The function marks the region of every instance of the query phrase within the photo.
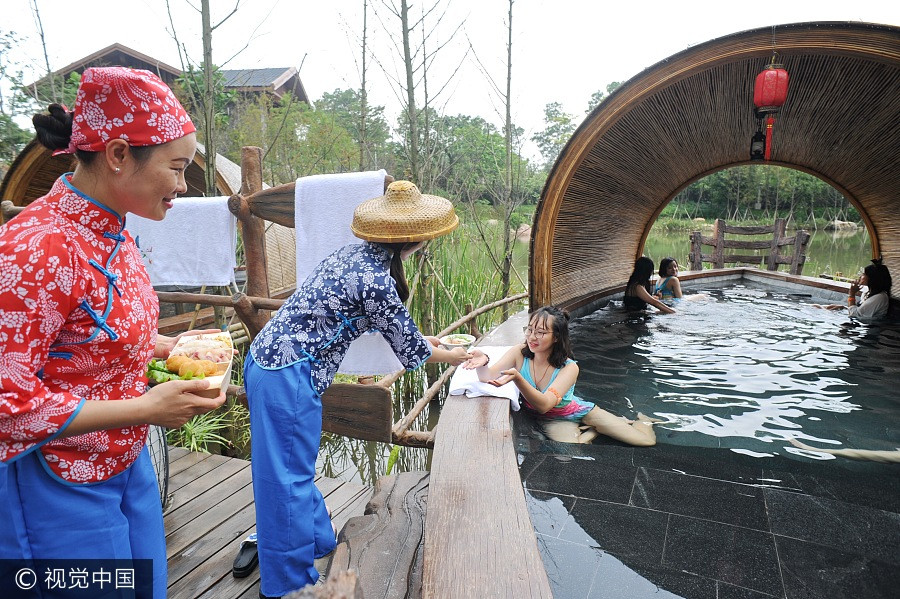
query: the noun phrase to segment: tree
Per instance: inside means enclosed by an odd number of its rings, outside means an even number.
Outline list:
[[[22,85],[22,73],[17,62],[11,59],[11,50],[17,46],[21,41],[15,33],[0,31],[0,178],[4,175],[9,165],[32,137],[32,133],[23,129],[17,125],[13,117],[20,111],[23,100],[23,95],[20,90]],[[9,95],[4,94],[4,89],[14,89]]]
[[[358,145],[360,151],[359,170],[384,167],[389,160],[392,147],[390,143],[390,128],[384,116],[385,107],[368,105],[363,93],[348,89],[344,90],[337,89],[332,92],[325,92],[320,99],[315,102],[316,111],[328,113],[346,130]]]
[[[239,161],[240,149],[246,145],[258,145],[264,148],[264,158],[263,162],[266,178],[274,184],[288,183],[302,176],[325,173],[348,172],[355,170],[358,157],[357,147],[353,137],[342,125],[341,120],[351,120],[347,114],[337,119],[335,113],[325,110],[313,110],[304,102],[299,102],[287,95],[279,102],[266,95],[260,95],[254,98],[243,100],[236,105],[226,135],[229,143],[225,154]]]
[[[436,177],[430,166],[435,150],[432,135],[436,125],[431,121],[437,113],[434,109],[464,60],[464,55],[446,80],[440,83],[436,91],[429,87],[429,73],[441,51],[450,44],[461,27],[461,22],[442,43],[430,46],[437,32],[444,30],[442,25],[448,3],[443,0],[435,0],[432,4],[422,7],[418,16],[410,14],[410,6],[407,0],[400,0],[399,6],[388,0],[383,0],[382,5],[390,15],[398,21],[401,35],[401,46],[395,46],[401,58],[401,73],[397,74],[388,69],[384,60],[374,57],[388,79],[394,83],[397,98],[403,109],[403,115],[399,130],[403,142],[404,160],[408,177],[423,189],[430,189]],[[394,40],[396,28],[382,21],[385,29]]]
[[[611,82],[606,87],[606,91],[599,90],[593,93],[589,100],[588,107],[585,113],[588,114],[590,113],[617,88],[622,85],[622,82]]]
[[[576,128],[573,116],[563,111],[561,103],[553,102],[546,105],[544,111],[544,129],[532,136],[532,140],[537,144],[544,161],[545,169],[549,169],[556,160],[565,145],[569,140]]]
[[[212,60],[212,33],[236,13],[240,6],[240,0],[235,0],[234,6],[228,14],[215,25],[211,25],[211,16],[209,0],[200,0],[201,30],[203,49],[203,59],[198,70],[202,73],[203,86],[202,93],[194,95],[189,101],[195,108],[199,108],[201,137],[206,153],[206,165],[204,173],[206,188],[205,193],[209,196],[216,196],[216,155],[218,151],[216,136],[216,119],[220,116],[216,108],[216,86],[215,67]],[[177,45],[183,73],[192,73],[193,66],[188,59],[184,48],[178,39],[169,1],[165,1],[172,29],[171,33]],[[189,84],[187,93],[196,93]]]

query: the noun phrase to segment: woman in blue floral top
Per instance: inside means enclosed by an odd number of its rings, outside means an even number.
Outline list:
[[[322,261],[253,340],[243,373],[250,411],[252,443],[252,469],[257,521],[257,537],[262,597],[278,597],[318,580],[313,560],[332,552],[337,541],[321,494],[313,483],[321,430],[321,395],[331,382],[351,342],[367,331],[379,331],[391,346],[403,366],[412,371],[426,362],[464,363],[470,356],[464,348],[448,350],[435,346],[420,333],[403,303],[410,295],[402,262],[429,240],[455,230],[459,221],[450,202],[440,197],[424,195],[408,180],[391,183],[385,195],[363,203],[356,209],[351,230],[366,243],[346,245]]]

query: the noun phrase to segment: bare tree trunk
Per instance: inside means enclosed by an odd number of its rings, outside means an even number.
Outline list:
[[[512,255],[517,232],[511,231],[509,226],[515,205],[512,196],[512,139],[513,133],[511,111],[512,52],[512,24],[514,0],[509,0],[508,15],[507,71],[505,101],[505,156],[504,203],[508,206],[506,224],[504,228],[504,258],[502,263],[501,280],[501,297],[508,297],[511,288],[510,272],[512,265]],[[502,320],[506,321],[509,314],[509,305],[505,304],[502,308]]]
[[[407,0],[401,0],[401,10],[400,14],[405,67],[407,100],[406,113],[409,130],[408,148],[411,177],[414,182],[418,182],[420,175],[418,139],[418,128],[413,75],[413,67],[410,40],[410,35]]]
[[[215,139],[215,93],[213,81],[212,44],[212,33],[209,0],[201,0],[203,57],[204,87],[204,99],[203,103],[204,113],[203,117],[205,122],[204,131],[204,143],[206,155],[205,182],[206,188],[205,192],[207,197],[217,196],[216,185],[216,155],[217,151]]]
[[[48,74],[50,85],[50,103],[62,102],[62,86],[57,90],[54,74],[51,68],[47,51],[46,41],[44,33],[42,21],[37,4],[37,0],[32,0],[33,10],[34,15],[38,29],[45,62],[46,69]]]
[[[367,64],[367,11],[368,5],[367,0],[363,0],[363,27],[362,50],[361,87],[360,99],[361,107],[359,146],[359,171],[364,171],[366,166],[365,155],[367,140],[367,90],[366,86]]]

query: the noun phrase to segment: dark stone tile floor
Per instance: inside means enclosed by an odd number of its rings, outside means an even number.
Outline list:
[[[632,448],[602,438],[587,446],[556,443],[543,438],[527,415],[518,412],[513,416],[520,469],[533,526],[556,599],[641,599],[645,598],[726,599],[874,599],[900,597],[900,466],[834,460],[812,463],[784,458],[758,459],[717,448],[700,448],[668,444],[664,438],[653,448]]]

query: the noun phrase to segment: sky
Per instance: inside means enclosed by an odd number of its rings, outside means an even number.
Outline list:
[[[900,25],[900,0],[783,0],[779,2],[737,2],[726,0],[615,0],[514,0],[512,20],[512,76],[513,122],[525,129],[526,138],[543,129],[544,106],[555,101],[580,124],[592,94],[612,82],[628,80],[646,68],[686,48],[736,32],[779,24],[812,21],[852,21]],[[213,63],[223,68],[297,67],[308,95],[314,101],[327,91],[360,87],[363,0],[210,0],[213,26],[221,22],[213,33]],[[116,42],[179,68],[181,62],[164,0],[5,0],[0,31],[14,31],[23,39],[12,58],[20,62],[29,81],[45,75],[47,60],[53,71]],[[506,0],[410,0],[411,15],[418,16],[430,7],[428,48],[440,48],[429,67],[428,89],[441,113],[480,116],[500,127],[505,109],[491,81],[505,91],[509,4]],[[393,120],[401,106],[397,82],[401,72],[399,22],[389,11],[400,0],[368,0],[367,41],[370,51],[366,82],[371,103],[384,106]],[[169,0],[177,36],[193,63],[202,61],[200,0]],[[42,22],[47,56],[45,60],[34,10],[36,4]]]

